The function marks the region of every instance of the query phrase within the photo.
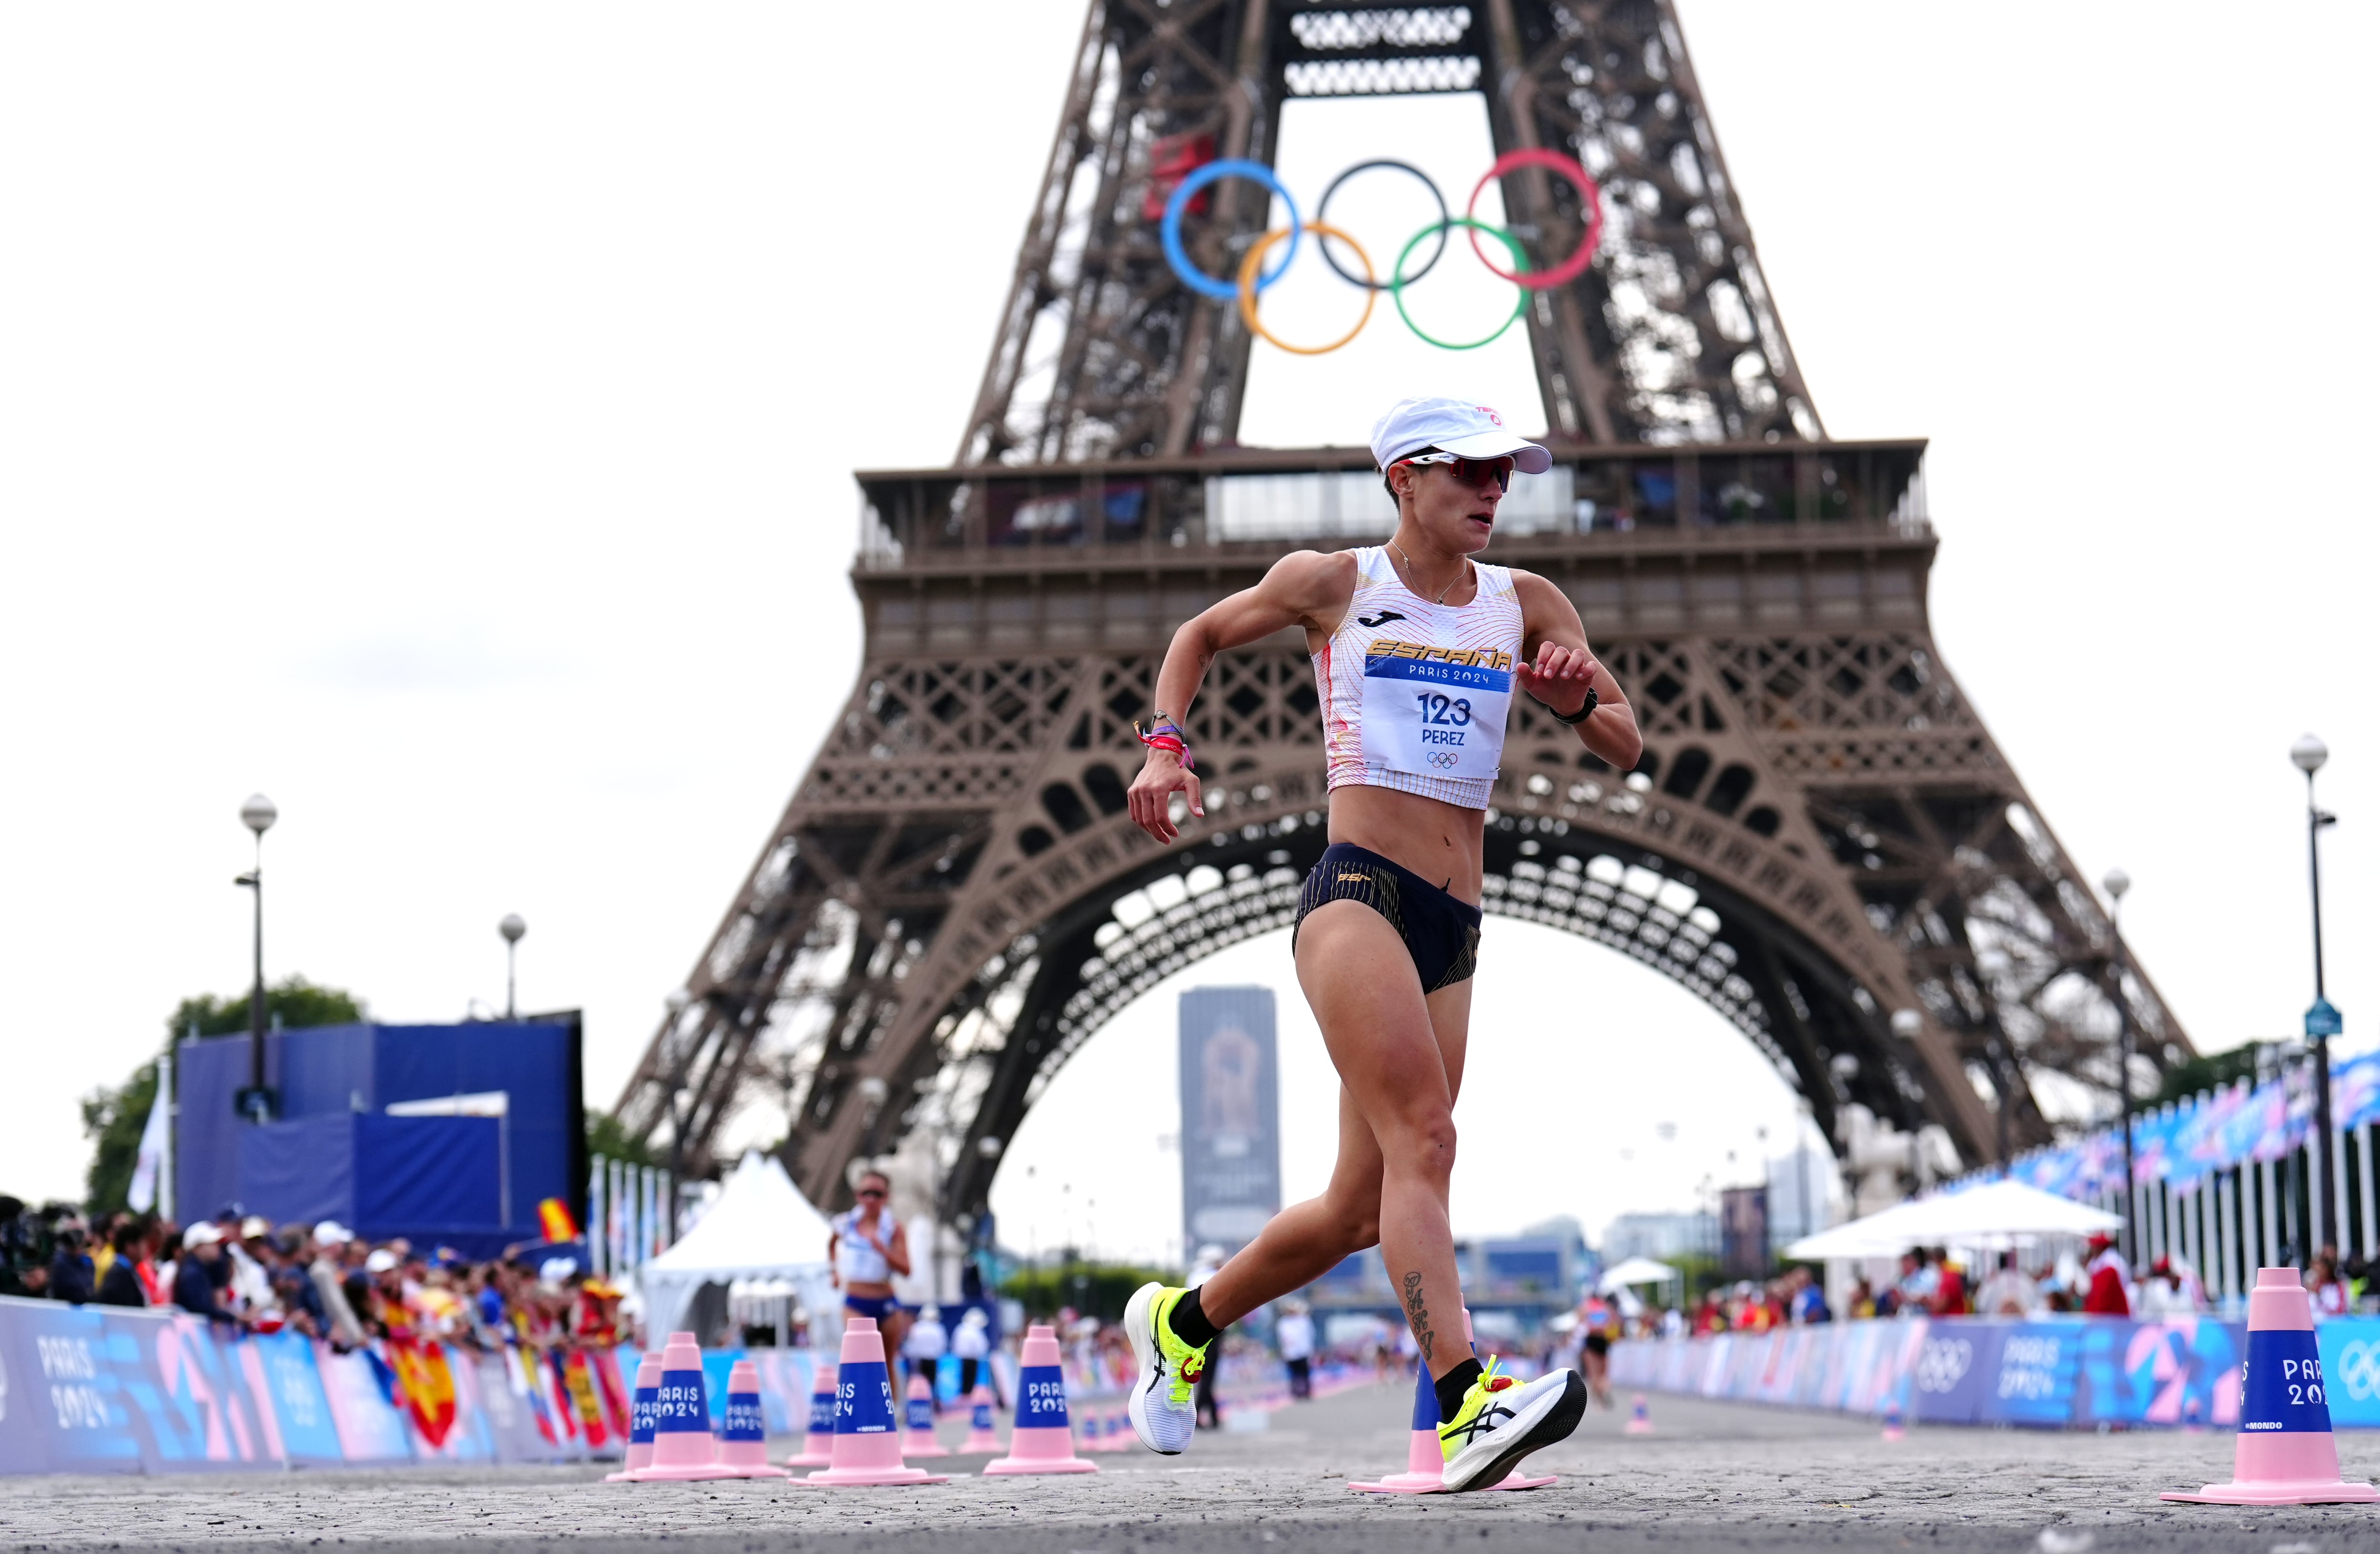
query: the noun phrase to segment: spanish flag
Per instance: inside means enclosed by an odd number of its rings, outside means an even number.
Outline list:
[[[540,1202],[538,1208],[540,1226],[546,1242],[550,1244],[563,1244],[577,1241],[579,1232],[572,1214],[562,1199],[550,1196]]]

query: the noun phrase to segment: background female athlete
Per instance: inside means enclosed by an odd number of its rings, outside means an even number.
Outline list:
[[[1382,549],[1286,555],[1255,587],[1217,603],[1177,631],[1157,680],[1157,705],[1184,718],[1214,656],[1292,626],[1304,629],[1322,683],[1327,739],[1365,748],[1333,751],[1328,855],[1307,884],[1294,943],[1297,973],[1342,1083],[1339,1155],[1324,1195],[1287,1208],[1196,1292],[1145,1287],[1126,1317],[1143,1366],[1132,1414],[1145,1444],[1175,1452],[1189,1439],[1186,1398],[1216,1331],[1260,1305],[1303,1287],[1353,1253],[1378,1244],[1438,1391],[1451,1486],[1493,1484],[1551,1427],[1551,1415],[1568,1411],[1556,1439],[1574,1425],[1585,1396],[1574,1374],[1560,1371],[1578,1398],[1534,1398],[1521,1407],[1511,1379],[1483,1376],[1465,1336],[1447,1200],[1456,1146],[1452,1114],[1465,1059],[1489,769],[1465,782],[1427,771],[1461,753],[1425,746],[1370,759],[1388,711],[1412,696],[1350,698],[1345,660],[1381,653],[1384,632],[1470,634],[1456,662],[1494,662],[1488,631],[1506,630],[1512,685],[1570,721],[1585,747],[1621,771],[1634,766],[1643,744],[1621,688],[1590,652],[1576,609],[1553,584],[1524,571],[1475,566],[1515,467],[1539,473],[1549,466],[1547,451],[1504,431],[1492,411],[1446,399],[1402,402],[1375,427],[1372,447],[1400,513],[1394,538]],[[1168,739],[1159,740],[1129,791],[1132,818],[1161,844],[1178,840],[1173,795],[1202,815],[1199,778]],[[1495,1135],[1528,1123],[1512,1115],[1486,1121],[1492,1171]],[[1399,739],[1448,738],[1429,729],[1399,732]],[[1499,702],[1491,735],[1500,751],[1504,710]]]

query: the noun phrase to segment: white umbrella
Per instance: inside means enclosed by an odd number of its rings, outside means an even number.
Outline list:
[[[1961,1193],[1939,1195],[1904,1203],[1861,1220],[1803,1239],[1787,1247],[1785,1256],[1801,1261],[1890,1256],[1912,1246],[1973,1243],[2014,1237],[2049,1235],[2084,1236],[2119,1228],[2121,1218],[2012,1180],[2005,1179]]]
[[[1678,1269],[1647,1257],[1636,1257],[1625,1260],[1606,1271],[1597,1283],[1597,1290],[1607,1293],[1634,1285],[1667,1282],[1679,1277]]]

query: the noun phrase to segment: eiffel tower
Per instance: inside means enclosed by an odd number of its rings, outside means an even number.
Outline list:
[[[952,467],[860,474],[865,530],[852,575],[867,629],[859,682],[620,1099],[632,1135],[675,1138],[699,1173],[740,1106],[772,1103],[789,1119],[782,1154],[804,1191],[830,1208],[848,1202],[847,1166],[907,1144],[932,1150],[945,1224],[974,1225],[1014,1129],[1067,1057],[1140,992],[1212,952],[1292,921],[1299,880],[1325,845],[1323,770],[1312,671],[1293,634],[1222,658],[1208,675],[1189,731],[1208,779],[1207,819],[1164,850],[1123,814],[1155,673],[1173,626],[1298,547],[1384,535],[1390,515],[1362,450],[1249,450],[1235,443],[1251,343],[1235,309],[1184,287],[1162,256],[1158,223],[1173,183],[1209,157],[1270,158],[1288,98],[1484,91],[1496,152],[1543,146],[1576,158],[1601,184],[1603,228],[1595,261],[1572,283],[1533,294],[1526,331],[1558,463],[1508,498],[1491,554],[1557,580],[1640,711],[1647,750],[1634,772],[1609,771],[1533,702],[1517,703],[1487,830],[1486,910],[1567,929],[1671,976],[1743,1032],[1838,1138],[1838,1111],[1853,1102],[1907,1130],[1937,1125],[1969,1164],[2002,1159],[2107,1106],[2117,1083],[2119,997],[2148,1069],[2192,1053],[1930,639],[1924,443],[1828,440],[1777,315],[1669,0],[1493,0],[1397,9],[1273,0],[1091,0],[1057,135],[974,409]],[[1581,195],[1533,170],[1502,180],[1507,216],[1541,270],[1582,239]],[[1225,179],[1185,235],[1195,261],[1223,275],[1267,215],[1260,189]]]

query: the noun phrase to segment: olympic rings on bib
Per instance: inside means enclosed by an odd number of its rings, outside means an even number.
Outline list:
[[[1492,180],[1518,168],[1537,167],[1552,171],[1570,180],[1579,189],[1588,222],[1586,233],[1575,251],[1565,261],[1540,274],[1528,277],[1498,270],[1479,248],[1476,226],[1470,236],[1474,252],[1492,273],[1528,290],[1547,289],[1565,284],[1584,272],[1598,246],[1603,221],[1598,187],[1579,163],[1547,149],[1531,148],[1512,151],[1499,158],[1473,190],[1465,210],[1466,216],[1474,215],[1478,199]]]
[[[1259,292],[1275,283],[1297,256],[1304,227],[1295,200],[1268,165],[1245,159],[1221,159],[1200,165],[1182,181],[1168,200],[1160,228],[1161,244],[1169,264],[1183,283],[1202,295],[1229,302],[1238,296],[1237,286],[1204,273],[1193,265],[1181,239],[1181,220],[1192,197],[1207,186],[1226,177],[1240,177],[1261,184],[1288,206],[1290,246],[1278,267],[1256,282]]]
[[[1318,356],[1334,351],[1352,342],[1369,322],[1380,287],[1371,282],[1373,272],[1367,254],[1350,234],[1317,220],[1305,227],[1318,238],[1318,248],[1326,237],[1338,237],[1353,249],[1364,267],[1366,301],[1362,315],[1345,334],[1328,345],[1312,348],[1291,345],[1271,334],[1261,323],[1257,311],[1258,268],[1263,255],[1283,237],[1293,236],[1289,229],[1273,229],[1252,247],[1241,263],[1236,294],[1242,319],[1251,332],[1281,349],[1293,354]]]
[[[1597,250],[1603,226],[1599,186],[1577,161],[1548,149],[1526,148],[1500,155],[1475,187],[1463,216],[1451,215],[1439,186],[1415,165],[1390,159],[1372,159],[1344,169],[1327,185],[1314,222],[1305,222],[1293,197],[1270,167],[1252,160],[1230,158],[1207,163],[1192,171],[1170,193],[1160,227],[1161,246],[1170,267],[1184,285],[1203,297],[1236,302],[1249,332],[1294,355],[1325,355],[1352,342],[1368,323],[1379,291],[1389,291],[1404,323],[1418,338],[1443,350],[1475,350],[1500,338],[1527,311],[1529,294],[1562,285],[1584,273]],[[1520,289],[1514,310],[1494,332],[1475,341],[1456,343],[1435,338],[1413,321],[1403,290],[1431,272],[1444,253],[1452,228],[1466,228],[1472,249],[1488,272]],[[1580,192],[1588,225],[1582,240],[1570,255],[1548,270],[1533,270],[1525,248],[1511,231],[1476,218],[1476,205],[1490,182],[1524,167],[1551,171],[1571,182]],[[1440,216],[1406,241],[1386,283],[1379,281],[1366,251],[1350,234],[1327,223],[1330,202],[1343,184],[1359,173],[1378,168],[1400,170],[1420,180],[1439,207]],[[1297,257],[1304,236],[1313,234],[1325,263],[1338,277],[1367,294],[1365,311],[1353,329],[1330,345],[1310,347],[1287,345],[1270,334],[1259,321],[1257,297],[1280,279]],[[1258,183],[1288,207],[1289,225],[1265,232],[1240,261],[1234,284],[1207,273],[1192,263],[1180,230],[1192,199],[1203,188],[1228,176]],[[1489,261],[1478,238],[1484,232],[1503,244],[1514,262],[1510,272]],[[1354,249],[1365,271],[1361,280],[1347,272],[1329,248],[1333,239]],[[1404,273],[1415,249],[1434,235],[1439,245],[1417,272]],[[1289,248],[1268,271],[1263,257],[1286,237]]]

